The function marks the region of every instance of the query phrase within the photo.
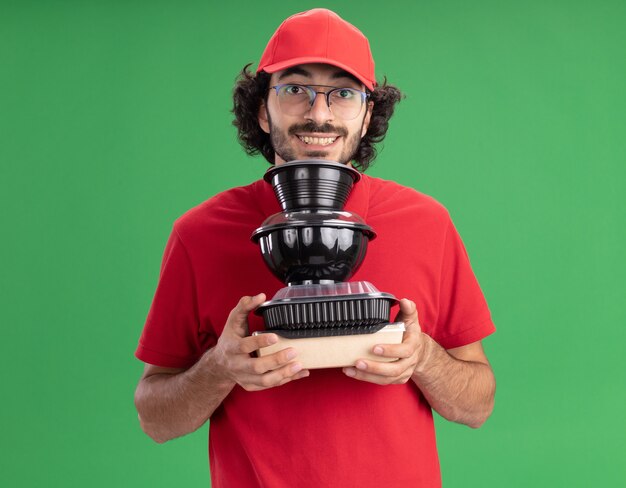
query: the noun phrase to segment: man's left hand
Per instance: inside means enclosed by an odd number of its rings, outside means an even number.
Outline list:
[[[399,358],[395,361],[389,362],[361,359],[356,362],[354,367],[343,368],[343,372],[350,377],[360,380],[382,385],[406,383],[411,377],[417,366],[425,361],[424,352],[428,350],[427,343],[429,338],[421,332],[415,303],[407,299],[402,299],[399,304],[401,309],[396,318],[397,322],[404,321],[405,329],[402,344],[386,344],[376,345],[373,349],[373,353],[378,356],[388,358]]]

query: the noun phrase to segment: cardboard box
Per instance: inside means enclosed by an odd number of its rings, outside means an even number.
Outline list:
[[[373,346],[380,344],[397,344],[402,342],[403,335],[405,328],[403,322],[398,322],[387,325],[376,333],[366,334],[290,339],[279,336],[279,341],[275,344],[258,350],[258,356],[265,356],[289,347],[296,349],[298,353],[297,361],[301,363],[304,369],[314,369],[353,366],[358,359],[369,359],[388,362],[396,360],[398,358],[382,358],[372,353]],[[255,332],[254,335],[260,334],[268,332]]]

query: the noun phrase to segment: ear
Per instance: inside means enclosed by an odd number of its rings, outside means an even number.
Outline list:
[[[367,104],[367,110],[362,127],[361,138],[366,134],[370,123],[372,112],[373,112],[374,102],[370,101]]]
[[[269,134],[270,131],[268,118],[267,109],[265,102],[261,101],[258,112],[258,119],[259,125],[264,132]]]

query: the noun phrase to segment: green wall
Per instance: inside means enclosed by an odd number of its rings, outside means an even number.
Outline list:
[[[229,113],[231,84],[246,62],[256,62],[272,32],[286,16],[318,5],[310,2],[58,1],[0,1],[0,199],[2,222],[0,287],[2,375],[0,485],[15,487],[208,486],[207,429],[159,446],[141,433],[131,397],[143,365],[132,356],[156,285],[162,252],[174,218],[217,192],[259,178],[267,164],[246,156],[236,142]],[[626,70],[626,1],[409,1],[390,0],[383,2],[324,2],[368,34],[377,62],[377,72],[406,92],[371,175],[397,180],[431,195],[448,207],[464,239],[499,330],[484,343],[498,379],[497,406],[492,418],[478,431],[437,420],[444,487],[566,487],[619,486],[626,480],[625,258]]]

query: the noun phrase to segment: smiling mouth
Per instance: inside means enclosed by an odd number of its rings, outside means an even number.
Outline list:
[[[308,145],[315,145],[326,146],[334,143],[337,137],[318,137],[302,136],[298,135],[298,138],[303,142]]]

